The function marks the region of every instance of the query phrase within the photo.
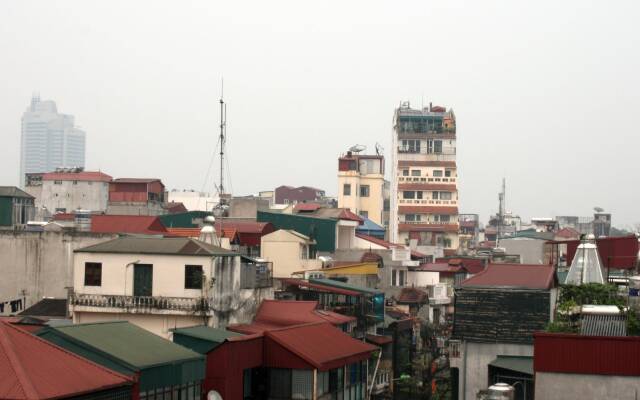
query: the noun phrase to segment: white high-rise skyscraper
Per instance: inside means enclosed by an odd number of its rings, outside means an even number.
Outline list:
[[[85,167],[85,132],[74,127],[74,116],[58,113],[55,102],[50,100],[41,101],[39,95],[34,95],[29,106],[23,115],[22,120],[21,154],[20,169],[20,184],[24,187],[25,173],[31,173],[50,172],[60,167]]]

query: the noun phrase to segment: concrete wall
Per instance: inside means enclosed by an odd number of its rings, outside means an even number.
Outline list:
[[[295,272],[308,269],[322,268],[319,260],[308,260],[309,242],[300,237],[290,233],[285,230],[279,230],[266,235],[261,238],[261,258],[273,263],[273,276],[280,278],[289,278]],[[307,258],[302,258],[303,247],[306,250]]]
[[[209,324],[210,317],[204,317],[180,315],[157,315],[145,314],[113,313],[81,312],[75,312],[73,320],[75,324],[84,323],[90,323],[112,321],[127,321],[166,339],[171,339],[172,334],[171,329],[198,325]]]
[[[163,215],[167,213],[165,209],[163,208],[161,203],[153,201],[147,202],[109,202],[107,207],[106,214],[111,215],[147,215],[152,216]]]
[[[153,264],[152,281],[152,296],[173,297],[186,297],[197,298],[203,296],[203,291],[199,289],[185,289],[185,265],[202,265],[205,276],[209,278],[213,275],[212,257],[134,254],[89,253],[75,253],[74,262],[74,291],[79,294],[124,295],[133,296],[134,262],[138,264]],[[102,286],[84,286],[85,262],[102,262]]]
[[[250,218],[254,219],[257,218],[257,210],[269,210],[269,200],[256,197],[238,197],[230,199],[229,218]]]
[[[543,264],[545,259],[544,252],[544,246],[545,240],[532,239],[526,238],[510,238],[506,239],[501,239],[498,246],[505,248],[507,254],[513,254],[520,255],[522,264]]]
[[[95,234],[84,232],[52,232],[0,231],[0,302],[12,300],[23,297],[23,292],[26,299],[26,307],[29,307],[44,297],[67,298],[67,291],[65,287],[73,287],[73,250],[91,245],[111,239],[116,236],[108,234]],[[6,306],[4,314],[8,313]]]
[[[363,211],[368,212],[368,218],[379,225],[383,225],[382,217],[383,205],[383,194],[384,176],[379,174],[360,175],[358,171],[340,171],[338,175],[338,207],[343,208],[348,208],[354,213],[359,214]],[[369,185],[369,196],[365,197],[360,196],[360,185]],[[344,196],[344,185],[348,183],[351,187],[350,195]]]
[[[109,182],[101,182],[77,181],[65,180],[58,184],[53,181],[45,180],[42,185],[40,196],[36,198],[36,207],[40,209],[43,205],[50,214],[54,214],[57,208],[64,208],[66,213],[77,209],[81,209],[95,211],[104,211],[107,209]],[[36,190],[29,194],[36,196],[37,190]]]
[[[462,400],[472,400],[476,399],[476,395],[480,390],[487,389],[489,381],[489,374],[488,365],[499,355],[526,356],[533,356],[533,345],[500,343],[478,343],[463,341],[460,346],[460,358],[450,358],[451,368],[459,368],[460,373],[459,378],[459,398]]]
[[[535,395],[537,400],[553,400],[557,399],[570,400],[610,399],[625,400],[636,400],[640,394],[640,377],[634,376],[585,375],[556,373],[537,372],[535,379]]]

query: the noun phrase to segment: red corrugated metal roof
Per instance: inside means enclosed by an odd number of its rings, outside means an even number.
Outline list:
[[[322,207],[322,205],[315,203],[298,203],[294,206],[293,210],[298,212],[303,211],[301,212],[308,211],[314,211]]]
[[[113,180],[113,183],[147,183],[160,182],[162,181],[158,178],[118,178]]]
[[[53,399],[64,398],[132,384],[130,378],[93,363],[29,333],[19,329],[6,322],[0,322],[0,399]]]
[[[588,336],[569,334],[545,333],[534,333],[534,372],[548,372],[574,374],[636,376],[640,376],[640,337],[614,337]]]
[[[489,264],[485,270],[462,282],[462,287],[498,287],[515,288],[538,289],[549,289],[555,286],[555,271],[554,267],[550,265],[524,264]]]
[[[98,233],[119,233],[142,234],[164,234],[168,232],[161,222],[158,217],[154,216],[109,215],[94,215],[91,219],[91,232]]]
[[[75,219],[75,214],[71,213],[57,213],[53,215],[52,218],[55,221],[71,221]]]
[[[422,290],[416,288],[410,287],[412,288],[403,288],[397,298],[397,302],[401,304],[420,304],[428,302],[428,294]]]
[[[601,260],[606,268],[621,269],[631,269],[636,267],[638,261],[639,245],[638,238],[634,235],[629,236],[600,238],[595,240]],[[567,260],[573,260],[576,250],[581,241],[574,240],[572,241],[563,241],[559,243],[566,243],[567,247]]]
[[[391,343],[394,339],[390,336],[375,335],[367,334],[366,336],[366,340],[374,344],[381,346],[385,344]]]
[[[350,296],[359,296],[362,294],[360,292],[344,289],[334,287],[315,283],[311,283],[305,280],[298,279],[292,278],[281,278],[280,281],[286,284],[297,286],[300,288],[311,288],[322,292],[340,294]]]
[[[379,245],[388,249],[393,248],[402,248],[406,246],[392,243],[375,237],[359,233],[356,233],[356,237],[360,238],[362,239],[373,243]]]
[[[274,346],[273,342],[300,358],[319,370],[324,371],[367,359],[373,351],[378,349],[374,346],[354,339],[327,323],[317,323],[313,324],[300,325],[283,329],[265,332],[265,347]],[[283,360],[281,356],[279,366],[287,367],[281,364]],[[266,354],[270,353],[267,347]]]
[[[275,300],[263,300],[258,309],[252,324],[239,324],[230,326],[229,329],[237,332],[246,333],[259,333],[288,326],[310,323],[323,322],[328,322],[334,325],[340,325],[357,320],[355,317],[342,315],[334,312],[317,309],[318,305],[318,301],[297,301]]]
[[[464,268],[460,265],[450,265],[447,263],[428,263],[420,265],[417,269],[419,271],[428,272],[451,273],[465,272]]]
[[[42,179],[44,181],[50,181],[54,180],[65,181],[82,181],[105,182],[109,182],[113,180],[111,176],[101,172],[84,171],[75,173],[73,172],[52,172],[43,174]]]
[[[568,227],[564,227],[566,228],[561,229],[555,233],[556,238],[557,237],[564,238],[578,238],[580,237],[580,233],[576,230],[572,228]]]
[[[268,222],[238,221],[225,220],[216,220],[215,227],[216,231],[219,232],[221,227],[225,236],[233,233],[229,230],[236,230],[239,245],[246,246],[259,246],[261,241],[261,237],[275,231],[275,228],[272,223]]]
[[[466,257],[456,257],[454,258],[438,258],[434,261],[437,263],[447,263],[450,265],[459,265],[463,266],[465,270],[471,274],[477,274],[485,269],[485,259]]]

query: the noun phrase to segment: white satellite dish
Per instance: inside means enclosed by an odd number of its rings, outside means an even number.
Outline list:
[[[214,390],[212,390],[208,392],[207,396],[207,400],[223,400],[222,396],[216,391]]]
[[[357,144],[349,148],[349,151],[356,153],[358,153],[364,151],[366,148],[366,146]]]

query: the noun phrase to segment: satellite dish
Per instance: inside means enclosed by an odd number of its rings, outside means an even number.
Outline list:
[[[366,146],[357,144],[349,148],[349,152],[350,151],[354,153],[358,153],[364,151],[366,148]]]
[[[595,208],[594,206],[594,211],[595,211],[599,213],[603,212],[604,210],[603,208],[596,206]]]
[[[207,396],[207,400],[223,400],[222,396],[216,391],[214,390],[212,390],[208,392]]]

